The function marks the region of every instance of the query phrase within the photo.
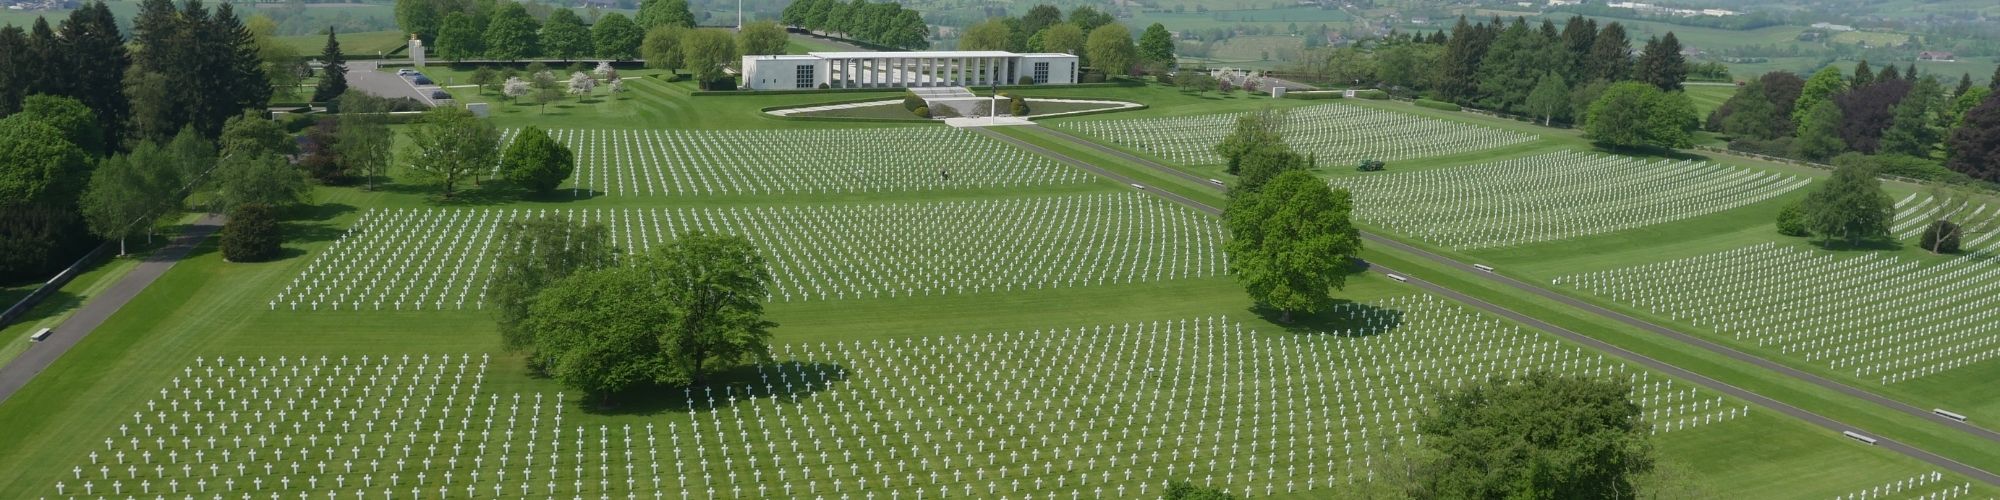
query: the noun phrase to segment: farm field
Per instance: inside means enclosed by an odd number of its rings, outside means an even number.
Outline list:
[[[0,408],[0,498],[129,496],[837,498],[1020,497],[1156,498],[1172,479],[1216,487],[1243,497],[1370,498],[1394,488],[1386,476],[1420,444],[1415,422],[1448,390],[1489,378],[1540,370],[1626,381],[1660,460],[1701,498],[1991,497],[1994,487],[1665,372],[1484,309],[1492,292],[1462,303],[1426,287],[1449,277],[1403,264],[1414,255],[1371,240],[1363,257],[1419,278],[1413,283],[1354,268],[1333,309],[1287,321],[1252,303],[1231,276],[1221,219],[1157,193],[1220,207],[1217,190],[1114,156],[1126,152],[1222,181],[1213,146],[1243,112],[1287,110],[1286,140],[1319,160],[1327,183],[1351,190],[1363,229],[1540,282],[1567,293],[1710,319],[1675,325],[1713,337],[1797,323],[1813,334],[1769,333],[1803,365],[1889,365],[1867,389],[1914,400],[1993,376],[1995,347],[1952,327],[1988,324],[1986,301],[1967,294],[1944,314],[1891,296],[1949,272],[1983,277],[1927,296],[1950,296],[1990,285],[1986,260],[1926,258],[1909,249],[1824,256],[1771,234],[1772,213],[1824,175],[1813,170],[1719,158],[1626,156],[1593,150],[1573,131],[1382,101],[1282,101],[1139,85],[1018,90],[1028,97],[1132,100],[1146,108],[984,132],[927,124],[782,120],[762,112],[772,107],[900,96],[900,92],[774,95],[698,94],[690,83],[635,69],[624,92],[531,106],[456,87],[461,100],[492,104],[492,123],[510,136],[533,125],[574,150],[577,170],[551,197],[521,196],[498,183],[447,201],[401,166],[381,189],[315,186],[309,207],[286,222],[283,258],[267,263],[228,263],[210,240]],[[755,244],[773,278],[765,316],[775,323],[768,360],[734,368],[691,388],[647,388],[592,400],[532,370],[529,358],[503,348],[486,294],[501,224],[550,214],[606,225],[620,255],[640,254],[696,229],[742,236]],[[1852,425],[1983,468],[2000,462],[2000,455],[1935,424],[1871,417]],[[1733,362],[1708,354],[1687,367],[1730,386],[1771,387]],[[1899,185],[1904,232],[1928,213],[2000,210],[1930,201]],[[1846,422],[1871,410],[1832,407],[1855,400],[1770,396]],[[1828,323],[1845,317],[1927,329],[1843,336]],[[1783,310],[1796,294],[1845,298],[1818,320]],[[1999,416],[2000,393],[1958,390],[1977,422]],[[1818,284],[1784,272],[1809,265],[1850,270]],[[428,67],[438,82],[467,82],[470,68]],[[1608,327],[1583,332],[1623,348],[1629,332]],[[1108,146],[1109,152],[1049,140],[1063,132]],[[1353,172],[1360,159],[1390,160],[1389,172]],[[1914,271],[1902,281],[1867,280],[1882,268]],[[1754,289],[1722,283],[1732,273],[1757,275]],[[1685,352],[1633,348],[1648,357],[1685,360]],[[1114,181],[1077,163],[1142,180]]]

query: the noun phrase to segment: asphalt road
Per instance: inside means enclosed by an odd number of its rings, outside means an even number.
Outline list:
[[[1408,283],[1433,293],[1556,335],[1622,359],[1671,375],[1839,433],[1854,432],[1876,439],[1875,445],[1993,485],[2000,485],[2000,475],[1929,452],[1711,378],[1575,332],[1383,266],[1367,263],[1368,271],[1402,277]],[[1897,401],[1804,372],[1765,359],[1497,274],[1486,272],[1465,263],[1364,231],[1361,236],[1370,244],[1394,248],[1505,284],[1516,290],[1540,296],[1661,335],[1887,407],[1931,419],[1989,441],[2000,443],[2000,435],[1990,430],[1947,419]],[[1050,136],[1164,173],[1222,190],[1198,176],[1058,131],[1035,126]],[[974,128],[978,132],[1126,184],[1135,184],[1133,179],[1110,172],[1080,160],[983,128]],[[1220,215],[1221,209],[1166,191],[1146,189],[1153,194],[1207,213]]]
[[[2,403],[84,338],[188,254],[204,239],[222,227],[221,217],[211,213],[198,220],[168,245],[149,256],[117,282],[86,302],[68,319],[55,328],[47,340],[34,344],[12,361],[0,368],[0,403]]]

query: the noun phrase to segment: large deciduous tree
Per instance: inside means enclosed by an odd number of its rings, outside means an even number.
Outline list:
[[[619,60],[631,60],[639,57],[639,50],[646,33],[629,18],[619,13],[607,13],[592,26],[592,33],[596,56]]]
[[[596,223],[580,224],[560,214],[509,222],[501,226],[497,240],[496,263],[487,294],[493,302],[504,347],[512,350],[533,351],[536,346],[534,331],[525,323],[539,292],[570,276],[611,266],[616,262],[616,250],[610,243],[609,231],[604,225]]]
[[[734,40],[727,31],[712,29],[693,29],[684,33],[680,45],[684,66],[693,73],[702,89],[709,89],[716,82],[725,77],[724,66],[739,58]]]
[[[538,127],[530,126],[518,133],[512,144],[507,149],[501,163],[501,172],[505,179],[514,184],[537,194],[546,194],[552,191],[571,175],[574,169],[574,156],[570,149],[551,138]]]
[[[505,2],[493,13],[483,36],[486,57],[511,61],[540,55],[541,47],[538,33],[539,25],[520,3],[513,2]]]
[[[565,386],[590,394],[602,404],[610,404],[615,394],[634,387],[667,382],[669,370],[660,332],[663,324],[673,320],[672,311],[658,298],[657,286],[644,275],[620,268],[606,268],[581,272],[553,282],[533,299],[521,327],[534,338],[531,364],[542,369]]]
[[[1553,120],[1558,117],[1567,117],[1570,106],[1570,90],[1560,74],[1554,71],[1549,71],[1544,74],[1526,98],[1524,110],[1533,115],[1542,116],[1545,127],[1551,125]]]
[[[445,56],[455,61],[482,55],[484,48],[484,35],[474,18],[467,13],[455,12],[445,16],[436,39],[437,49]]]
[[[494,165],[498,139],[498,134],[490,123],[477,118],[470,112],[460,108],[446,106],[434,108],[426,113],[420,123],[412,128],[410,142],[405,156],[410,168],[421,177],[439,185],[443,197],[449,199],[455,195],[458,184]]]
[[[1664,92],[1648,84],[1628,81],[1611,85],[1591,106],[1586,128],[1590,139],[1601,145],[1622,148],[1646,147],[1661,148],[1674,148],[1687,147],[1691,142],[1690,133],[1697,121],[1691,104],[1683,94]]]
[[[1083,55],[1085,46],[1087,42],[1087,35],[1082,29],[1071,23],[1059,23],[1041,31],[1042,50],[1054,53],[1064,53],[1076,55]]]
[[[958,49],[970,51],[1006,50],[1010,34],[1009,26],[1000,18],[991,18],[966,28],[958,43]]]
[[[1359,234],[1349,219],[1351,200],[1347,191],[1331,189],[1319,178],[1299,169],[1281,173],[1252,194],[1232,200],[1225,216],[1230,235],[1225,247],[1231,256],[1230,272],[1256,302],[1281,312],[1281,322],[1290,322],[1293,313],[1311,313],[1322,309],[1332,302],[1332,293],[1344,287],[1353,257],[1362,249]]]
[[[641,54],[645,61],[646,67],[675,73],[682,69],[685,59],[681,49],[682,41],[688,29],[677,26],[658,26],[647,31],[642,41]]]
[[[1829,66],[1819,70],[1806,79],[1794,104],[1792,118],[1792,122],[1802,129],[1807,121],[1807,116],[1819,103],[1830,101],[1836,96],[1845,92],[1848,88],[1847,83],[1837,67]]]
[[[1843,120],[1840,131],[1843,141],[1853,150],[1871,154],[1878,152],[1882,135],[1893,119],[1893,109],[1913,87],[1909,81],[1899,79],[1882,81],[1865,86],[1858,86],[1832,99],[1840,108]]]
[[[1887,237],[1894,210],[1894,202],[1884,191],[1873,167],[1862,161],[1838,163],[1831,178],[1823,182],[1807,196],[1803,203],[1806,224],[1810,231],[1824,241],[1830,241],[1836,238],[1844,240],[1851,246],[1865,240]]]
[[[1092,66],[1108,75],[1127,75],[1134,69],[1137,62],[1137,52],[1130,33],[1122,24],[1109,23],[1090,30],[1085,49]]]
[[[392,109],[392,104],[386,99],[355,92],[343,96],[340,100],[336,131],[335,153],[345,171],[350,175],[360,178],[367,189],[372,190],[377,179],[385,175],[394,154],[394,133],[388,129],[387,115]]]
[[[1240,173],[1242,160],[1252,152],[1272,144],[1282,143],[1281,131],[1285,121],[1285,113],[1267,108],[1257,112],[1245,114],[1238,118],[1232,132],[1214,147],[1215,152],[1224,159],[1225,171],[1233,176]]]
[[[789,40],[789,35],[782,26],[775,22],[766,20],[746,23],[737,34],[737,46],[742,55],[777,55],[786,53]]]
[[[1632,386],[1616,379],[1556,374],[1538,370],[1523,375],[1498,377],[1457,388],[1441,397],[1436,408],[1420,417],[1418,427],[1425,438],[1420,445],[1428,451],[1410,486],[1435,498],[1632,498],[1635,481],[1651,470],[1654,463],[1649,424],[1642,418],[1642,409],[1631,400]]]
[[[1992,92],[1982,102],[1965,113],[1958,127],[1952,131],[1948,144],[1949,155],[1948,168],[1975,178],[1988,181],[2000,181],[2000,92]]]
[[[554,10],[543,22],[540,29],[539,38],[542,54],[566,61],[590,55],[596,50],[588,28],[584,26],[583,20],[574,11],[564,8]]]
[[[639,26],[648,30],[660,26],[676,26],[684,28],[691,28],[695,26],[696,22],[686,0],[643,0],[640,4],[637,14],[636,21]]]
[[[764,319],[762,303],[769,294],[770,274],[755,246],[742,237],[695,231],[683,234],[636,263],[636,269],[657,286],[673,317],[663,328],[662,344],[667,347],[670,364],[669,381],[678,384],[701,384],[714,369],[746,360],[762,359],[768,356],[769,328],[777,325]]]
[[[1767,140],[1782,136],[1784,131],[1779,128],[1778,111],[1766,94],[1762,81],[1753,81],[1741,88],[1730,100],[1737,103],[1732,111],[1721,123],[1721,130],[1733,136]]]
[[[1840,133],[1840,127],[1844,120],[1839,106],[1830,100],[1819,102],[1802,117],[1793,147],[1795,155],[1812,161],[1823,161],[1833,157],[1847,150],[1848,146]]]

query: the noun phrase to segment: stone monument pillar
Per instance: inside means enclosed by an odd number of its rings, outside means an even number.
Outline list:
[[[420,68],[425,67],[426,59],[425,48],[422,41],[418,38],[416,34],[412,33],[409,42],[407,52],[414,66]]]

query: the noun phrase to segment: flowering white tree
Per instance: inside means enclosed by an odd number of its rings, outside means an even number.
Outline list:
[[[621,93],[626,89],[621,79],[613,79],[608,81],[607,86],[608,91],[615,94],[617,93]]]
[[[572,94],[578,96],[580,100],[585,96],[592,93],[597,83],[597,81],[588,74],[581,72],[574,72],[568,81],[569,91]]]
[[[600,61],[593,71],[599,80],[611,80],[616,74],[616,69],[611,65],[609,61]]]
[[[511,77],[503,83],[502,90],[502,94],[510,99],[517,99],[528,95],[531,91],[531,87],[529,83],[517,77]]]

